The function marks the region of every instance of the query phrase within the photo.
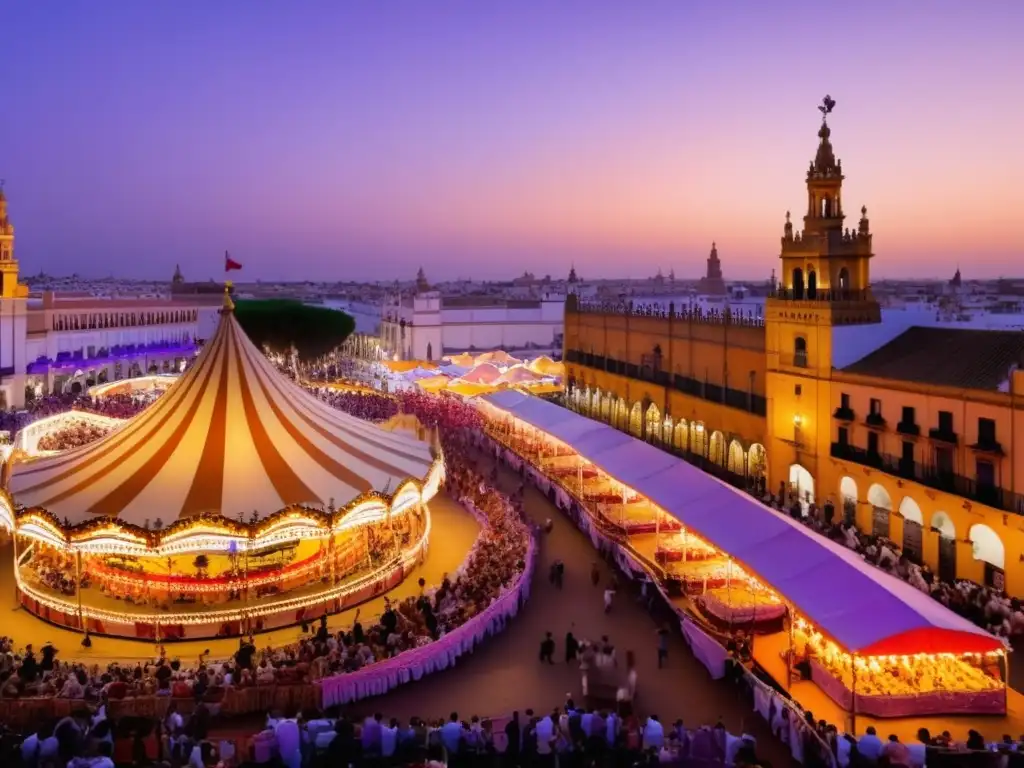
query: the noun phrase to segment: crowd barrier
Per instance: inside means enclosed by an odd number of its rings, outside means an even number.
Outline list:
[[[398,686],[455,665],[461,656],[472,652],[479,643],[502,630],[510,619],[514,618],[528,598],[537,554],[536,536],[531,530],[523,570],[509,587],[482,613],[428,645],[410,650],[357,671],[333,676],[314,682],[303,682],[306,671],[303,665],[278,671],[279,680],[275,683],[248,687],[212,687],[202,698],[163,696],[134,696],[108,701],[108,714],[115,717],[133,716],[163,718],[171,701],[176,704],[179,712],[187,716],[201,702],[215,714],[240,715],[277,710],[288,712],[300,709],[326,708],[382,694]],[[85,706],[85,701],[51,697],[0,698],[0,722],[17,729],[67,715]],[[462,505],[484,525],[488,525],[485,517],[470,501],[462,500]]]
[[[724,679],[730,667],[729,654],[721,642],[691,616],[675,606],[663,586],[663,573],[635,556],[628,547],[600,522],[572,492],[547,476],[499,441],[492,439],[492,449],[495,457],[530,481],[576,524],[590,539],[596,550],[613,560],[618,570],[631,581],[650,580],[665,604],[678,618],[684,638],[693,653],[715,680]],[[817,740],[831,768],[836,768],[835,758],[828,746],[806,722],[803,711],[795,701],[767,685],[742,666],[731,666],[741,672],[744,682],[753,693],[755,709],[766,721],[774,735],[789,746],[794,760],[804,764],[804,741],[809,738]]]
[[[320,682],[323,707],[344,704],[385,693],[398,686],[455,665],[460,656],[472,652],[476,646],[486,638],[501,631],[509,620],[517,615],[520,608],[528,598],[536,556],[536,538],[531,534],[525,559],[525,568],[512,585],[479,615],[430,644],[404,653],[356,672],[325,679]],[[471,502],[463,501],[463,505],[486,525],[486,520]]]

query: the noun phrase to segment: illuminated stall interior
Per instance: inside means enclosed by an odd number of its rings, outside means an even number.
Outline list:
[[[114,634],[131,634],[131,625],[162,625],[165,638],[178,626],[210,624],[216,634],[233,621],[232,633],[258,617],[282,613],[297,621],[295,610],[310,606],[320,613],[336,609],[378,573],[398,574],[417,557],[430,527],[426,504],[445,478],[441,450],[402,432],[383,430],[331,408],[277,372],[240,329],[227,296],[218,328],[191,369],[146,410],[87,445],[50,456],[28,458],[21,451],[7,468],[0,522],[17,527],[16,574],[24,605],[57,623]]]
[[[847,712],[894,717],[966,712],[992,714],[1006,713],[1007,657],[1001,641],[902,581],[866,564],[859,556],[694,467],[639,440],[546,401],[515,392],[499,392],[477,399],[491,435],[591,513],[590,517],[655,566],[648,570],[660,579],[669,594],[681,595],[688,608],[721,629],[724,625],[759,626],[774,633],[764,639],[764,647],[778,649],[779,683],[786,685],[800,671]],[[615,516],[615,508],[650,510],[652,529],[633,529]],[[788,616],[783,632],[779,621]]]

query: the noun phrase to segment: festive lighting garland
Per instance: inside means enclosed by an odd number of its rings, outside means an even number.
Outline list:
[[[976,653],[954,654],[950,653],[873,656],[862,656],[846,652],[801,617],[792,616],[794,631],[808,635],[807,644],[816,650],[821,666],[851,689],[855,680],[858,695],[915,695],[936,691],[962,693],[1004,688],[1006,683],[993,677],[974,665],[987,661],[997,661],[1005,656],[1005,650],[994,650],[984,654]],[[780,603],[784,600],[775,590],[756,579],[721,552],[722,558],[675,565],[691,566],[702,573],[685,578],[697,580],[724,579],[728,581],[739,578],[750,594],[742,598]],[[483,410],[499,416],[491,420],[490,435],[500,444],[522,456],[523,451],[519,443],[527,443],[527,449],[537,454],[545,436],[555,445],[561,442],[531,425],[519,422],[515,417],[487,403]],[[579,495],[558,477],[550,479],[579,501]],[[719,552],[711,545],[688,530],[685,536],[697,539],[703,548]],[[708,591],[719,600],[726,591],[724,587]],[[936,680],[952,681],[957,687],[937,687]],[[904,677],[913,679],[918,688],[904,681]]]
[[[83,621],[91,619],[96,621],[130,625],[141,624],[186,625],[191,626],[239,621],[294,610],[340,598],[359,591],[372,584],[386,580],[417,562],[422,552],[427,546],[432,529],[432,519],[428,507],[424,506],[425,525],[423,533],[415,545],[406,550],[387,564],[351,583],[333,586],[315,594],[267,602],[260,601],[246,608],[193,613],[176,614],[171,612],[151,613],[123,613],[81,605],[81,616]],[[79,614],[79,605],[41,592],[21,577],[20,569],[15,567],[15,575],[18,589],[25,595],[51,610],[74,616]]]
[[[64,526],[55,515],[42,507],[18,508],[7,489],[0,489],[0,525],[32,539],[67,551],[91,554],[121,554],[146,557],[161,557],[192,552],[227,550],[233,545],[240,550],[252,551],[313,536],[325,536],[386,520],[390,516],[402,515],[418,503],[425,504],[435,496],[446,474],[443,455],[439,448],[424,482],[409,477],[398,485],[396,493],[390,495],[374,491],[362,493],[342,508],[326,511],[303,505],[292,505],[253,523],[247,523],[211,513],[178,520],[161,530],[155,531],[107,517],[96,517],[75,525]]]

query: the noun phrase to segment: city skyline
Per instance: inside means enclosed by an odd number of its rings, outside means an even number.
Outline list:
[[[1024,152],[1014,140],[1024,126],[1024,105],[1009,96],[1024,59],[1012,46],[1024,10],[1006,1],[968,10],[944,1],[921,13],[915,6],[864,3],[853,18],[809,2],[786,3],[786,9],[657,2],[638,7],[573,3],[542,9],[457,3],[379,7],[307,2],[300,7],[104,3],[6,10],[7,44],[1,53],[6,119],[0,122],[0,177],[5,179],[23,272],[167,278],[177,262],[190,280],[219,276],[225,247],[246,265],[242,279],[409,280],[421,264],[433,280],[509,278],[526,270],[563,278],[573,263],[584,277],[643,277],[674,269],[679,278],[699,277],[712,242],[717,242],[727,280],[764,280],[776,266],[786,210],[799,222],[805,207],[804,171],[816,148],[817,104],[826,92],[837,99],[832,139],[847,176],[843,199],[850,224],[866,204],[875,234],[875,277],[948,276],[960,264],[966,279],[1015,275],[1024,243],[1014,215],[1024,204],[1017,178],[1024,169]]]

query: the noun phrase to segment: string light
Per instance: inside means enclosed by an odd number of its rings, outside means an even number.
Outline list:
[[[884,683],[885,667],[900,665],[909,670],[943,662],[952,670],[944,679],[954,678],[962,686],[946,692],[977,690],[997,690],[1006,686],[1003,682],[991,677],[975,665],[985,662],[996,662],[1005,656],[1003,649],[984,653],[953,654],[949,653],[933,654],[920,653],[896,656],[854,656],[839,647],[801,617],[794,615],[792,619],[794,627],[807,635],[809,644],[825,659],[836,659],[845,670],[874,675],[877,679],[873,684],[858,676],[858,694],[862,684],[874,685]],[[488,432],[494,440],[540,470],[545,468],[529,457],[540,453],[539,446],[543,444],[555,448],[555,459],[564,443],[534,426],[487,402],[481,409],[487,417]],[[729,556],[687,529],[685,534],[688,545],[696,544],[702,552],[710,551],[716,559],[728,560],[720,563],[698,560],[694,564],[699,570],[691,580],[707,583],[711,580],[738,578],[745,588],[770,604],[776,605],[785,602],[782,596],[741,567]],[[572,489],[566,481],[575,477],[574,473],[556,473],[548,479],[582,503],[586,496],[583,488]],[[569,446],[571,456],[598,469],[598,483],[616,480]],[[625,504],[638,494],[621,483],[623,490],[621,497]],[[651,503],[657,515],[665,514],[664,510]],[[694,430],[702,432],[704,427],[697,423]],[[545,449],[544,460],[549,458]]]
[[[143,557],[158,557],[195,552],[228,550],[233,545],[239,549],[252,551],[313,536],[323,536],[381,522],[391,517],[397,517],[435,497],[446,475],[443,453],[438,453],[422,483],[410,477],[398,485],[398,490],[390,495],[372,491],[361,494],[342,508],[329,512],[302,505],[292,505],[254,523],[235,521],[217,514],[208,514],[177,521],[161,531],[153,531],[116,519],[98,517],[66,527],[49,511],[41,507],[18,510],[6,489],[0,489],[0,526],[41,543],[67,551],[88,554],[120,554]]]
[[[414,545],[404,551],[387,564],[352,582],[327,587],[310,595],[266,602],[260,601],[247,608],[185,613],[164,612],[156,613],[136,613],[120,612],[97,608],[83,604],[81,608],[82,619],[122,625],[151,624],[195,626],[209,624],[213,625],[295,611],[313,605],[318,605],[353,594],[374,584],[387,581],[399,573],[405,573],[416,564],[429,541],[432,529],[432,519],[428,507],[424,507],[425,524],[423,533]],[[15,576],[19,592],[50,610],[73,616],[80,614],[78,604],[41,592],[23,578],[16,566]]]

